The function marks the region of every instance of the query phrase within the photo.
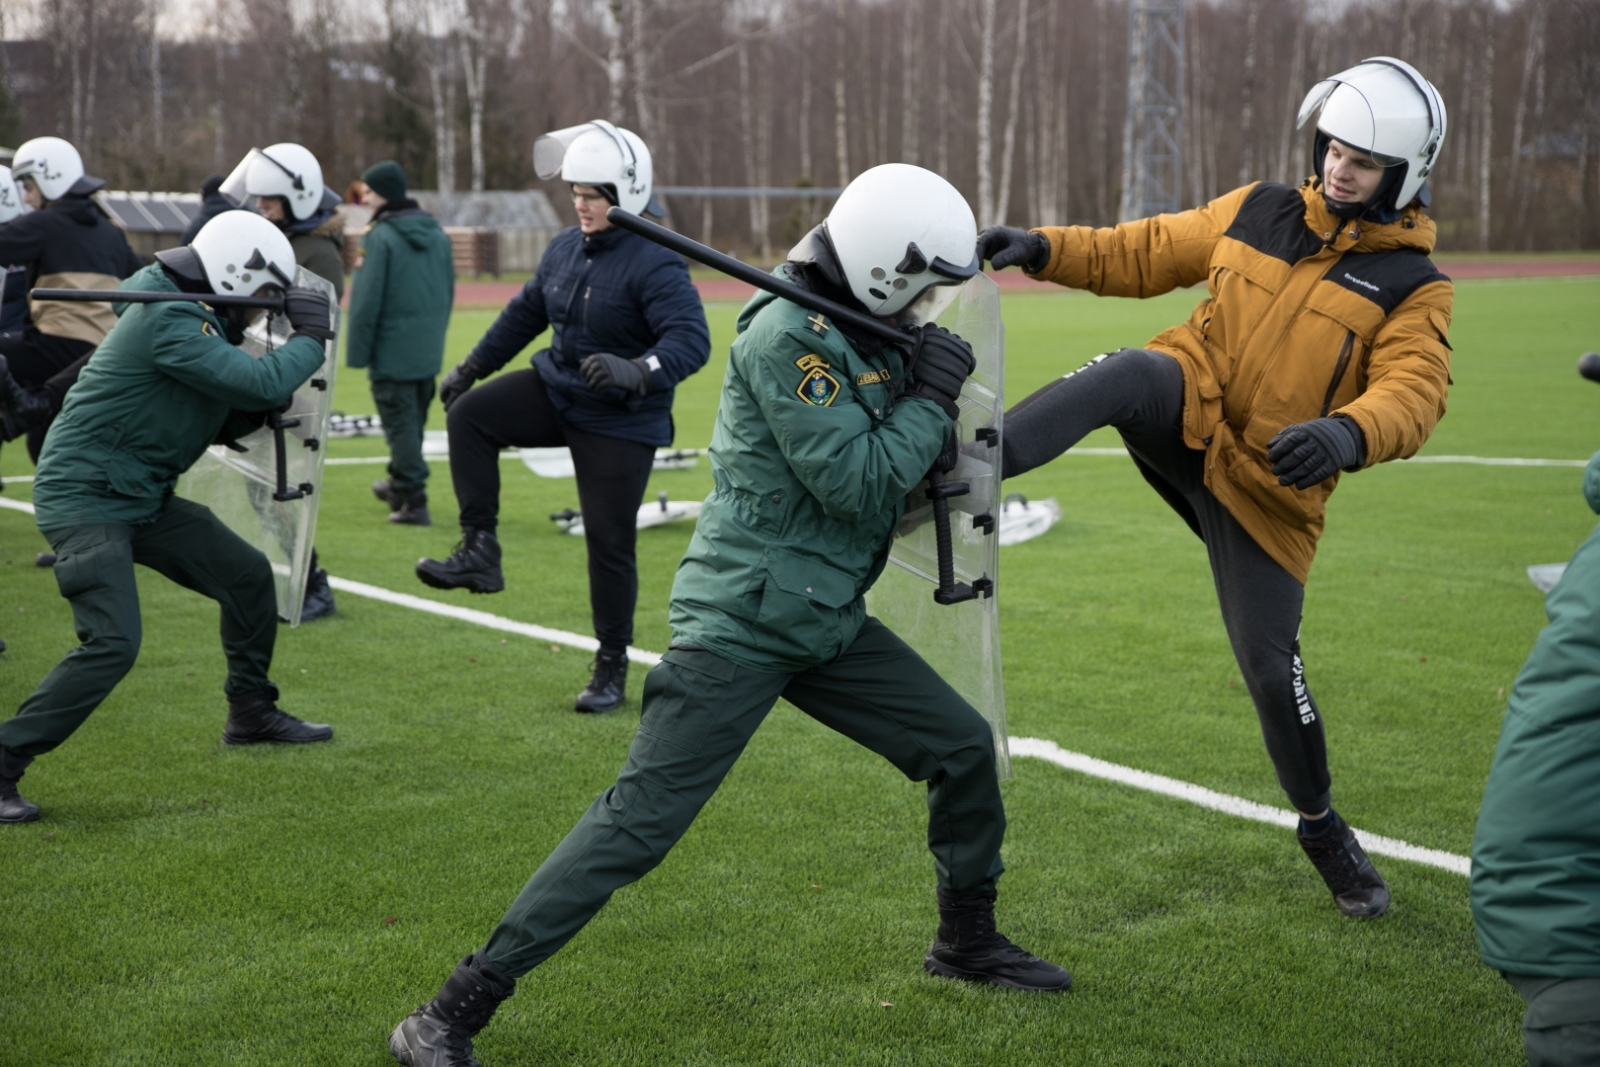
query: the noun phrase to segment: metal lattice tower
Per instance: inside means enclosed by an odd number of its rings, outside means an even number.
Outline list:
[[[1182,124],[1184,73],[1184,25],[1183,0],[1133,0],[1129,7],[1129,96],[1123,143],[1123,170],[1119,217],[1123,221],[1181,209],[1182,158]]]

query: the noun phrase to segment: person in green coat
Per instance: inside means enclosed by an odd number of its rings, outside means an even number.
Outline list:
[[[568,943],[617,890],[652,870],[687,830],[779,697],[892,761],[908,778],[927,783],[928,846],[933,855],[941,923],[923,966],[932,975],[1037,991],[1064,991],[1071,983],[1066,970],[1023,951],[995,929],[994,907],[1005,823],[990,727],[926,662],[864,608],[863,596],[884,568],[905,501],[951,441],[960,388],[975,364],[970,346],[942,328],[923,325],[915,359],[823,316],[763,292],[739,316],[710,450],[715,487],[705,502],[671,598],[672,644],[645,680],[641,723],[622,771],[539,868],[481,949],[461,962],[435,998],[403,1020],[390,1037],[390,1051],[407,1067],[466,1067],[476,1063],[470,1041],[524,975]],[[976,272],[974,215],[956,190],[933,172],[895,163],[864,172],[843,192],[826,221],[795,249],[783,270],[800,286],[885,319],[915,315],[932,286],[958,283]]]
[[[374,214],[364,234],[352,283],[346,347],[348,366],[366,367],[390,452],[388,477],[373,484],[374,495],[390,505],[390,522],[431,526],[425,488],[430,470],[422,455],[422,442],[428,410],[434,397],[454,296],[454,265],[451,243],[435,219],[408,196],[406,174],[397,162],[385,159],[363,173],[363,202]]]
[[[1532,1067],[1600,1066],[1600,530],[1599,526],[1576,551],[1544,603],[1549,620],[1515,682],[1484,795],[1473,844],[1470,895],[1482,960],[1502,973],[1528,1003],[1522,1025],[1525,1049]],[[1591,509],[1600,514],[1600,453],[1594,454],[1585,470],[1584,495]]]
[[[53,570],[81,640],[0,728],[0,823],[37,820],[40,809],[19,794],[18,782],[33,759],[59,746],[85,721],[133,666],[141,642],[141,621],[134,565],[139,563],[221,604],[221,639],[228,667],[224,688],[229,708],[223,743],[311,742],[331,739],[332,727],[303,722],[276,707],[278,692],[269,677],[278,620],[273,572],[266,556],[223,524],[208,509],[173,495],[177,480],[213,443],[233,441],[254,429],[322,365],[331,322],[326,294],[288,286],[296,264],[288,241],[270,222],[251,212],[228,212],[206,224],[191,246],[167,251],[120,285],[123,289],[201,294],[285,291],[286,315],[296,334],[259,360],[236,346],[252,312],[236,308],[224,314],[196,301],[114,305],[119,319],[71,390],[44,444],[33,488],[36,522],[57,555]]]

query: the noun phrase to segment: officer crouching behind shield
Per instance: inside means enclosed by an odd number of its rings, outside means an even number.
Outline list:
[[[522,976],[564,946],[618,890],[652,870],[682,836],[779,698],[888,759],[911,780],[928,782],[928,845],[934,856],[940,925],[923,964],[932,975],[1026,990],[1063,991],[1071,985],[1066,970],[1023,951],[995,929],[994,908],[1005,824],[991,727],[918,653],[865,611],[863,598],[885,567],[906,496],[926,475],[951,437],[960,389],[975,365],[971,347],[939,326],[923,326],[913,371],[907,374],[908,354],[763,292],[739,316],[710,451],[715,482],[675,581],[671,603],[672,645],[645,681],[641,723],[622,772],[540,867],[482,948],[459,964],[436,997],[403,1021],[391,1035],[391,1051],[408,1067],[464,1067],[473,1063],[471,1041]],[[783,271],[802,287],[885,319],[900,316],[935,285],[958,284],[978,271],[973,213],[949,182],[922,168],[893,163],[864,172],[843,192],[826,221],[793,250]]]
[[[638,509],[651,473],[655,448],[672,444],[674,386],[705,365],[711,345],[704,310],[681,257],[637,235],[612,227],[604,214],[614,204],[634,213],[663,214],[653,198],[650,151],[634,133],[597,121],[545,135],[534,146],[534,163],[541,178],[559,176],[570,185],[580,225],[561,231],[547,247],[534,277],[506,307],[470,355],[439,382],[439,395],[447,415],[451,475],[460,510],[461,541],[446,560],[419,560],[415,573],[428,586],[492,594],[505,588],[496,531],[500,489],[499,452],[503,447],[569,447],[574,463],[588,555],[591,608],[599,646],[591,681],[575,700],[579,712],[609,712],[623,701],[638,585],[635,554]],[[549,327],[550,346],[534,354],[532,369],[511,372],[475,389],[472,384],[504,366]]]
[[[135,273],[123,289],[247,295],[286,291],[285,313],[296,334],[259,360],[235,346],[256,309],[215,310],[199,301],[116,305],[119,320],[79,378],[45,442],[33,488],[37,525],[58,555],[53,568],[82,643],[58,664],[12,718],[0,724],[0,823],[37,820],[40,809],[18,794],[18,780],[34,758],[56,748],[80,726],[131,669],[139,649],[142,628],[133,564],[141,564],[219,603],[229,711],[222,741],[227,744],[326,741],[332,727],[304,722],[276,708],[277,690],[268,677],[278,624],[273,572],[266,556],[223,524],[207,508],[173,495],[176,480],[214,443],[234,440],[256,428],[322,365],[331,330],[326,295],[288,286],[296,265],[288,240],[269,221],[251,212],[229,212],[206,224],[191,246],[158,253],[158,262]]]

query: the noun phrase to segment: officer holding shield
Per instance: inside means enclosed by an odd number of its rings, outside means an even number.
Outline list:
[[[620,889],[653,869],[690,826],[779,697],[892,761],[908,778],[928,783],[928,844],[934,855],[941,921],[924,963],[929,974],[1034,991],[1063,991],[1071,984],[1066,970],[1023,951],[995,929],[994,907],[1005,824],[991,727],[925,660],[865,610],[863,596],[883,572],[906,499],[947,447],[962,385],[975,366],[971,347],[936,325],[921,326],[918,353],[903,352],[790,302],[762,292],[740,314],[710,450],[715,483],[675,582],[671,604],[672,645],[646,679],[640,728],[620,775],[539,868],[482,949],[459,964],[437,996],[402,1022],[391,1035],[390,1050],[407,1067],[471,1067],[471,1041],[522,976],[555,953]],[[934,286],[958,284],[977,272],[973,213],[957,191],[933,172],[893,163],[864,173],[844,191],[828,218],[793,251],[784,269],[793,283],[867,314],[921,321],[917,304]]]
[[[122,288],[176,293],[250,295],[285,292],[285,313],[296,335],[258,360],[236,347],[254,310],[217,311],[198,301],[115,305],[120,319],[82,372],[45,442],[32,491],[38,526],[58,555],[54,567],[62,595],[72,603],[75,628],[82,642],[44,679],[14,717],[0,724],[0,823],[37,820],[40,810],[18,793],[18,780],[34,758],[56,748],[83,723],[135,663],[142,630],[133,564],[142,564],[220,603],[229,711],[223,743],[311,742],[331,739],[332,727],[304,722],[276,708],[277,690],[268,677],[278,623],[273,573],[265,555],[225,526],[209,509],[172,495],[176,480],[215,442],[232,441],[256,428],[323,364],[332,333],[329,301],[323,293],[288,287],[296,265],[288,240],[267,220],[249,212],[228,212],[206,225],[191,246],[158,253],[158,262],[137,272]]]

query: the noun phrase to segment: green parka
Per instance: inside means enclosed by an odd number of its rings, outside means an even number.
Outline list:
[[[261,412],[277,408],[323,364],[324,346],[310,337],[294,337],[259,360],[228,342],[223,320],[208,307],[191,301],[153,304],[113,304],[119,320],[83,369],[52,426],[39,459],[33,489],[36,523],[44,531],[91,524],[140,524],[153,520],[179,477],[216,441],[233,410]],[[177,291],[177,286],[158,263],[139,270],[119,287],[126,289]]]
[[[763,292],[750,300],[738,319],[710,450],[714,484],[674,583],[669,613],[675,644],[700,645],[748,669],[776,672],[799,671],[830,661],[851,644],[865,618],[863,596],[882,572],[906,495],[927,474],[949,430],[949,419],[933,401],[901,394],[906,376],[899,351],[890,346],[868,359],[824,317]]]
[[[444,343],[454,298],[454,264],[450,241],[433,216],[413,207],[383,214],[365,230],[351,286],[351,296],[345,330],[348,366],[369,368],[370,380],[417,380],[437,376],[442,366]]]
[[[1510,974],[1572,978],[1600,977],[1600,531],[1598,527],[1574,554],[1563,575],[1545,599],[1549,624],[1540,634],[1513,687],[1476,828],[1470,890],[1481,954],[1486,964]],[[1600,455],[1588,462],[1584,492],[1592,509],[1600,513]]]

